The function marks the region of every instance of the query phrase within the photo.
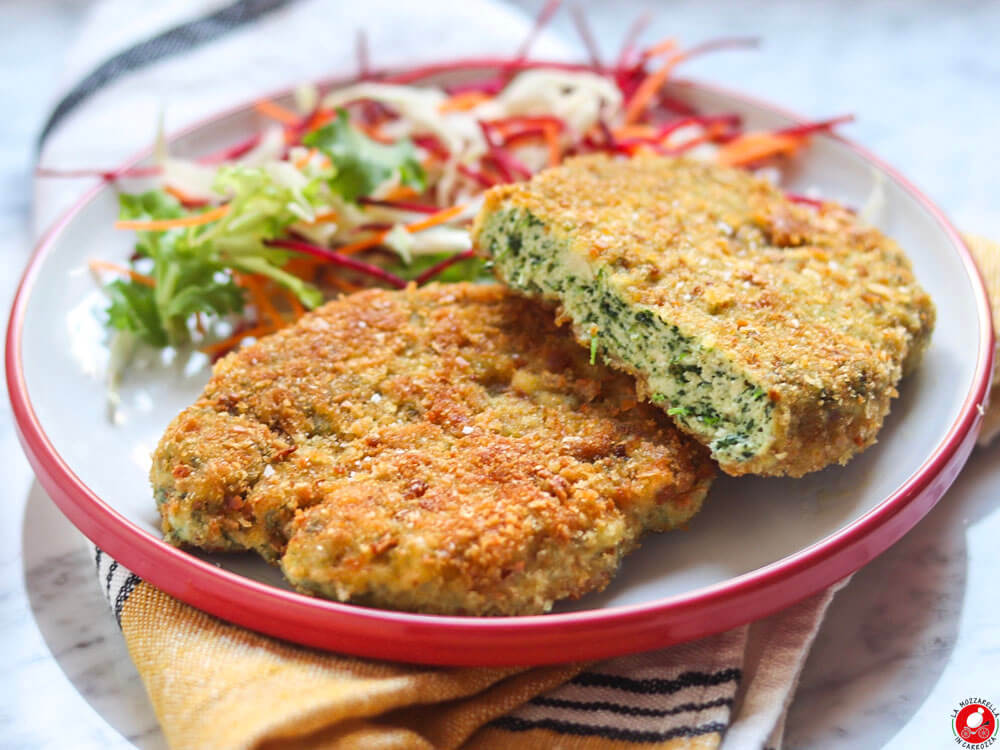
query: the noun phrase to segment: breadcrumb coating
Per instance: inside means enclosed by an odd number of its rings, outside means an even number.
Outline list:
[[[505,615],[545,612],[557,600],[602,588],[644,531],[672,529],[697,513],[715,470],[703,447],[679,433],[659,409],[637,402],[631,378],[590,361],[567,332],[556,327],[551,309],[494,285],[453,284],[400,291],[365,291],[331,302],[289,328],[221,359],[201,398],[172,421],[155,452],[151,475],[167,541],[215,550],[251,549],[279,565],[295,588],[321,596],[375,606],[435,613]]]
[[[818,208],[792,203],[771,184],[746,172],[690,160],[648,156],[625,161],[585,156],[540,173],[528,182],[490,189],[473,231],[479,245],[494,256],[498,277],[520,290],[559,303],[579,342],[638,379],[640,397],[653,399],[671,413],[678,427],[708,445],[725,472],[799,476],[848,459],[875,441],[901,376],[914,368],[928,343],[935,319],[934,305],[915,279],[909,260],[893,241],[832,202]]]

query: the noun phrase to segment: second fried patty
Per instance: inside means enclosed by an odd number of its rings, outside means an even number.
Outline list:
[[[609,363],[636,376],[642,395],[666,409],[680,428],[707,444],[723,469],[730,474],[801,475],[847,459],[874,442],[902,374],[916,364],[929,339],[935,316],[933,304],[914,276],[909,261],[894,242],[833,203],[816,208],[794,204],[770,184],[746,172],[684,159],[641,157],[630,160],[583,157],[538,174],[529,182],[490,189],[474,230],[478,244],[492,255],[498,275],[516,289],[559,303],[579,342]]]
[[[545,612],[556,600],[603,587],[645,530],[666,530],[688,520],[699,508],[715,470],[704,448],[678,432],[661,410],[636,401],[632,379],[592,363],[568,333],[556,327],[551,309],[494,285],[456,284],[393,292],[367,291],[331,302],[293,326],[221,360],[201,398],[170,424],[155,453],[151,477],[167,541],[215,550],[251,549],[277,564],[298,589],[339,600],[425,612],[499,615]]]

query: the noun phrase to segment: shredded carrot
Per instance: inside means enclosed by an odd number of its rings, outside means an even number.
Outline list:
[[[214,355],[224,353],[238,345],[243,340],[250,337],[259,338],[275,331],[274,326],[269,324],[260,324],[251,328],[239,332],[227,338],[200,348],[203,353],[210,355]]]
[[[312,115],[309,120],[305,130],[310,131],[319,128],[335,119],[336,113],[330,110],[316,110]]]
[[[456,205],[433,214],[422,220],[406,226],[406,230],[411,233],[417,232],[446,222],[462,213],[465,209],[465,205]]]
[[[331,282],[343,292],[350,293],[360,290],[362,287],[356,284],[351,283],[337,275],[334,275],[330,277]]]
[[[128,268],[108,261],[94,259],[88,262],[88,266],[93,270],[101,270],[114,272],[127,277],[140,284],[151,287],[156,287],[156,281],[151,277]]]
[[[229,204],[198,214],[193,214],[173,219],[149,220],[119,220],[114,225],[116,229],[143,231],[164,231],[175,228],[196,226],[206,224],[221,218],[229,211]]]
[[[248,290],[252,301],[259,314],[269,319],[275,329],[283,327],[286,323],[271,301],[264,287],[264,279],[257,275],[236,274],[236,282]]]
[[[728,134],[730,128],[726,123],[720,122],[710,124],[706,127],[701,135],[689,139],[679,144],[674,145],[670,150],[678,152],[685,152],[701,144],[715,141]],[[676,131],[666,134],[659,142],[661,146],[670,148],[670,141]]]
[[[255,110],[261,114],[289,126],[297,125],[301,118],[295,112],[268,100],[259,100],[254,105]]]
[[[625,124],[629,125],[634,123],[641,117],[653,98],[666,82],[675,66],[684,59],[683,53],[677,53],[667,59],[661,67],[643,79],[632,97],[628,102],[625,115]]]
[[[337,212],[331,210],[317,214],[314,219],[310,224],[330,223],[335,222],[340,218]]]
[[[295,293],[286,287],[281,287],[282,292],[289,304],[292,310],[294,319],[297,320],[305,314],[305,309]]]
[[[655,138],[658,133],[657,128],[651,125],[643,124],[633,124],[620,127],[613,131],[615,138],[621,140],[635,138]]]
[[[203,317],[202,313],[199,311],[195,313],[195,325],[196,329],[201,336],[205,336],[206,330],[204,324]]]
[[[307,152],[303,154],[297,159],[293,163],[297,169],[301,169],[316,155],[317,151],[315,148],[310,148]]]
[[[389,191],[382,199],[392,201],[408,200],[419,197],[419,193],[413,188],[407,185],[398,185]]]
[[[379,124],[374,124],[356,123],[356,126],[366,134],[370,139],[386,144],[391,144],[393,141],[382,132]]]
[[[641,143],[631,147],[628,147],[629,155],[632,156],[640,155],[649,156],[654,156],[658,154],[649,144]]]
[[[740,166],[750,164],[774,156],[793,153],[805,143],[806,138],[799,136],[784,135],[765,132],[757,132],[744,134],[721,146],[716,158],[719,163],[728,166]]]
[[[284,265],[283,270],[294,275],[304,279],[309,280],[313,278],[318,267],[324,263],[321,259],[310,256],[297,256],[292,258]]]
[[[646,58],[661,56],[675,51],[677,46],[676,40],[672,38],[666,38],[645,49],[644,54]]]
[[[171,195],[181,203],[187,205],[200,205],[208,202],[204,199],[196,197],[174,186],[168,184],[164,186],[164,191]]]
[[[468,111],[480,104],[491,99],[491,96],[481,91],[466,91],[452,96],[440,104],[438,108],[439,112],[444,113],[456,111]]]
[[[549,166],[557,166],[562,160],[562,149],[559,137],[559,130],[553,123],[547,123],[542,126],[549,153]]]
[[[403,227],[407,232],[414,233],[445,223],[466,210],[464,205],[456,205],[433,214],[424,219]],[[377,245],[384,241],[390,230],[385,230],[376,233],[367,238],[335,248],[335,252],[346,255],[353,254]]]
[[[353,254],[380,244],[389,233],[386,231],[380,231],[364,239],[335,248],[335,252],[347,255]]]

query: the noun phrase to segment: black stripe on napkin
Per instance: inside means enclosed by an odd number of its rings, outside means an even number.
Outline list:
[[[504,716],[491,722],[489,726],[513,732],[528,731],[534,729],[544,729],[568,735],[583,736],[597,736],[613,740],[638,743],[647,743],[662,742],[681,737],[694,737],[712,733],[723,733],[727,726],[719,721],[697,726],[682,726],[663,731],[634,730],[621,727],[601,725],[590,725],[551,719],[528,720],[515,717]]]
[[[668,709],[657,709],[634,706],[604,701],[580,701],[552,698],[540,696],[531,700],[530,704],[546,707],[561,708],[591,712],[605,711],[623,715],[638,717],[666,717],[688,712],[695,712],[723,706],[732,706],[734,699],[724,697],[701,703],[688,702]]]
[[[107,84],[135,70],[214,40],[271,12],[291,4],[297,0],[239,0],[206,16],[181,24],[123,50],[94,69],[66,94],[56,106],[42,130],[37,143],[39,149],[50,133],[72,110]]]
[[[111,586],[114,573],[118,567],[117,561],[112,560],[106,575],[105,588],[106,598],[111,599]]]
[[[135,588],[141,581],[137,575],[130,573],[116,594],[113,606],[114,615],[117,623],[121,628],[121,618],[125,603]]]
[[[684,672],[675,679],[652,678],[639,680],[613,675],[589,672],[582,672],[570,681],[574,684],[591,687],[606,687],[634,693],[653,694],[671,694],[690,687],[699,687],[714,686],[733,681],[739,681],[742,671],[737,668],[729,668],[712,673],[696,672]]]

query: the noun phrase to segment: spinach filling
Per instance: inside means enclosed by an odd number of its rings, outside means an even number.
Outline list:
[[[539,219],[527,211],[518,209],[496,212],[487,219],[481,234],[481,243],[492,256],[495,265],[509,285],[521,291],[559,299],[583,338],[588,337],[592,362],[609,355],[625,362],[630,368],[646,374],[652,402],[664,408],[668,414],[706,442],[718,458],[730,461],[748,460],[763,451],[772,440],[771,415],[774,407],[764,390],[738,373],[718,352],[703,345],[660,316],[656,311],[628,304],[615,289],[607,268],[594,269],[570,251],[569,243],[552,236]]]

